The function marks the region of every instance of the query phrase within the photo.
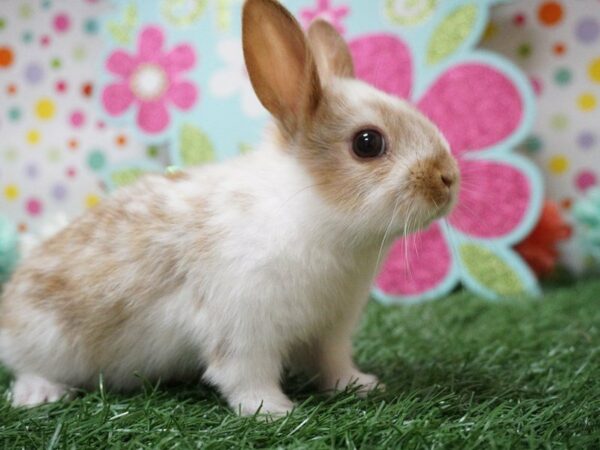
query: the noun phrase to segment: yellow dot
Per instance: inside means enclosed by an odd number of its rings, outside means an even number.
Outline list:
[[[493,22],[490,21],[484,32],[484,40],[490,40],[494,38],[497,35],[498,29],[497,25]]]
[[[44,120],[48,120],[54,117],[55,113],[55,106],[53,101],[47,98],[42,98],[37,102],[36,107],[36,114],[38,118]]]
[[[597,105],[597,100],[595,96],[588,92],[581,94],[578,98],[578,105],[581,110],[586,112],[591,111],[595,109]]]
[[[555,174],[563,174],[568,170],[569,166],[569,162],[568,158],[562,155],[559,155],[554,157],[550,160],[548,165],[551,172]]]
[[[15,184],[11,184],[4,187],[4,194],[7,200],[11,201],[15,200],[19,197],[20,191],[19,193],[19,189]]]
[[[99,204],[100,203],[100,199],[97,195],[93,194],[90,194],[86,196],[85,203],[87,208],[92,208]]]
[[[591,62],[588,68],[588,73],[593,82],[600,83],[600,58],[596,59],[591,61]]]
[[[41,136],[40,132],[36,130],[31,130],[27,132],[26,138],[28,143],[32,145],[39,143]]]

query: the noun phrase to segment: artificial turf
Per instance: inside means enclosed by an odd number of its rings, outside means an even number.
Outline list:
[[[271,423],[235,416],[211,388],[188,385],[172,387],[149,386],[135,395],[116,395],[100,390],[68,402],[27,410],[12,409],[4,396],[0,401],[0,448],[207,448],[553,448],[600,448],[600,281],[591,280],[551,289],[542,300],[522,299],[490,304],[462,291],[443,300],[417,306],[394,308],[371,304],[356,340],[357,358],[362,368],[379,374],[388,389],[363,400],[348,392],[331,397],[316,395],[310,387],[297,380],[287,381],[286,388],[299,405],[291,415]],[[9,376],[0,370],[0,391],[9,386]]]

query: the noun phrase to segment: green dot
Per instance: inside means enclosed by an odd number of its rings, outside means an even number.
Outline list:
[[[14,122],[18,121],[21,117],[21,110],[17,107],[13,107],[9,109],[8,114],[9,119]]]
[[[84,31],[88,34],[97,34],[99,27],[98,23],[95,19],[91,18],[85,21],[84,26]]]
[[[151,145],[147,147],[146,153],[148,157],[152,158],[156,158],[159,156],[160,150],[158,146],[154,145]]]
[[[78,61],[84,60],[86,56],[86,52],[84,47],[82,47],[78,46],[73,49],[73,58]]]
[[[7,162],[11,162],[17,160],[18,158],[18,152],[17,150],[13,148],[10,148],[4,151],[4,157]]]
[[[554,78],[555,82],[559,85],[567,85],[572,79],[572,75],[569,69],[564,67],[556,70],[554,74]]]
[[[48,150],[47,154],[48,160],[52,162],[56,162],[60,160],[61,156],[61,153],[59,149],[57,148],[52,148]]]
[[[526,58],[530,56],[532,52],[532,48],[530,44],[526,43],[522,43],[518,48],[517,51],[518,55],[522,57],[522,58]]]
[[[26,31],[24,32],[23,32],[21,37],[23,42],[26,43],[30,43],[33,39],[33,35],[31,31]]]
[[[50,63],[51,67],[55,69],[59,69],[60,68],[62,64],[60,59],[58,58],[53,58]]]
[[[531,136],[526,139],[526,140],[524,145],[527,152],[531,153],[535,153],[542,149],[542,142],[540,138],[536,136]]]
[[[19,10],[19,14],[21,17],[26,19],[27,18],[31,17],[32,13],[32,9],[30,5],[26,4],[25,4],[21,6]]]
[[[568,126],[568,117],[562,114],[556,114],[551,117],[551,127],[556,130],[563,130],[567,128]]]
[[[0,30],[3,30],[6,26],[6,20],[4,18],[0,18]]]
[[[95,150],[90,153],[88,157],[88,163],[91,169],[95,171],[101,170],[105,165],[106,159],[103,153],[99,150]]]

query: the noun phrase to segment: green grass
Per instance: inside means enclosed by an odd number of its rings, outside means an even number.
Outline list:
[[[73,401],[29,410],[12,410],[4,399],[0,400],[0,447],[9,448],[245,448],[551,448],[600,448],[600,281],[586,281],[572,286],[553,288],[542,301],[522,300],[494,304],[478,300],[465,293],[456,294],[442,301],[406,308],[388,308],[372,303],[357,339],[357,357],[363,369],[379,374],[389,389],[362,400],[347,392],[331,398],[316,394],[300,381],[288,382],[286,388],[299,405],[292,415],[271,424],[234,416],[214,391],[203,386],[148,387],[142,392],[129,396],[98,392],[90,393]],[[9,385],[9,375],[0,371],[0,391]]]

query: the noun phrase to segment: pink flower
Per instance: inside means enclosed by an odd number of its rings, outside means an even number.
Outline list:
[[[168,105],[172,104],[182,110],[188,110],[194,105],[198,97],[198,91],[194,84],[181,78],[182,73],[193,68],[196,61],[194,50],[190,45],[181,44],[166,53],[163,48],[165,38],[161,29],[154,26],[147,26],[139,34],[137,54],[130,54],[122,50],[115,50],[106,61],[106,69],[121,78],[103,89],[102,102],[107,112],[112,116],[118,116],[124,113],[134,104],[139,107],[136,120],[140,128],[145,132],[154,134],[162,132],[169,126],[170,120]]]
[[[397,240],[376,282],[376,288],[388,296],[407,299],[441,294],[452,288],[457,283],[461,255],[456,251],[452,236],[501,244],[508,247],[521,232],[532,202],[532,187],[528,177],[517,164],[504,157],[507,139],[514,135],[522,125],[524,113],[524,100],[510,78],[481,58],[474,57],[455,64],[437,76],[422,95],[417,92],[413,80],[414,66],[409,48],[395,35],[376,34],[359,38],[350,43],[355,62],[357,76],[388,93],[413,101],[418,108],[437,125],[446,137],[461,168],[462,182],[458,205],[448,219],[451,234],[437,223],[415,236]],[[497,150],[488,156],[478,157],[483,150]]]
[[[299,13],[304,26],[307,28],[314,19],[321,18],[329,22],[336,28],[339,33],[344,34],[345,29],[341,21],[350,13],[350,8],[346,5],[335,7],[331,4],[331,0],[317,0],[317,5],[313,8],[306,7]]]

